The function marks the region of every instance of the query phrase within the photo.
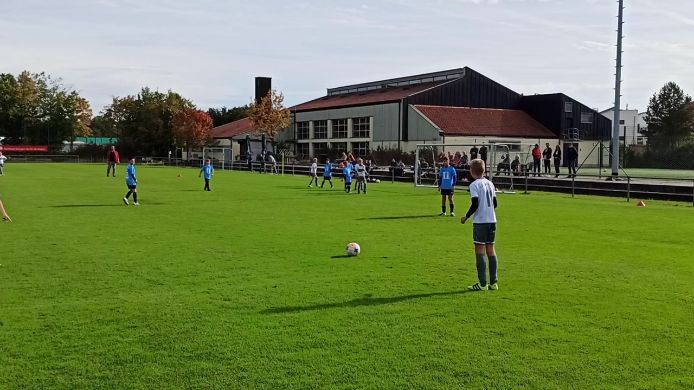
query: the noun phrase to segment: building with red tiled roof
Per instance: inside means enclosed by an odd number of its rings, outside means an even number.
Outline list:
[[[415,105],[415,110],[430,121],[439,131],[443,136],[448,137],[456,136],[461,137],[485,137],[508,138],[537,139],[552,139],[558,136],[523,111],[518,110],[437,106]]]
[[[563,94],[538,95],[524,96],[470,68],[466,67],[444,71],[370,82],[328,89],[325,96],[291,107],[293,125],[280,133],[277,140],[293,145],[295,154],[300,158],[318,157],[341,151],[349,151],[362,156],[369,155],[371,150],[378,148],[411,151],[416,148],[416,144],[449,142],[474,143],[486,140],[501,140],[506,143],[537,142],[560,139],[567,129],[578,129],[575,133],[587,139],[608,139],[611,129],[611,122],[589,107]]]

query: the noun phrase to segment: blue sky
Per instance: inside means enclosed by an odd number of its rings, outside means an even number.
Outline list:
[[[1,0],[0,5],[0,72],[43,71],[58,77],[91,101],[95,114],[114,97],[136,93],[143,86],[180,92],[202,108],[248,104],[253,94],[253,76],[272,76],[274,88],[284,92],[286,104],[295,104],[324,95],[328,87],[468,66],[523,94],[563,92],[593,107],[604,109],[613,104],[617,2],[610,0],[413,0],[346,1],[330,0],[301,1],[179,0]],[[676,81],[689,95],[694,95],[694,0],[626,0],[623,104],[644,111],[650,96],[667,81]]]

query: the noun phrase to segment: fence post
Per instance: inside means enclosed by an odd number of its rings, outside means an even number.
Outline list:
[[[525,187],[524,194],[528,194],[528,171],[526,167],[525,174]]]
[[[575,196],[575,174],[572,174],[572,198],[576,197]]]
[[[295,166],[293,162],[292,164],[292,176],[296,175],[295,174]]]
[[[630,178],[631,177],[627,176],[627,202],[630,202]]]
[[[395,171],[395,169],[392,169],[391,172],[391,183],[394,183]]]

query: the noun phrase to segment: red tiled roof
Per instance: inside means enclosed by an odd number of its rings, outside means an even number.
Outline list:
[[[486,136],[532,138],[558,138],[555,134],[523,111],[517,110],[436,106],[416,105],[416,109],[420,112],[439,128],[446,136]]]
[[[252,132],[254,130],[251,122],[249,118],[244,118],[239,120],[222,125],[216,127],[212,129],[212,138],[217,139],[225,139],[230,138]]]
[[[397,101],[425,90],[442,84],[449,81],[425,83],[398,87],[389,87],[370,91],[342,94],[325,96],[290,108],[291,111],[306,111],[333,108]]]

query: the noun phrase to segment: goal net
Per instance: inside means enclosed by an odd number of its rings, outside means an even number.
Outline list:
[[[210,159],[213,166],[218,169],[233,169],[233,153],[231,148],[226,148],[204,147],[202,155],[203,159],[200,165],[204,165],[204,160]]]
[[[451,165],[456,168],[459,184],[472,181],[468,163],[474,158],[484,159],[486,163],[486,170],[485,175],[496,184],[495,177],[503,177],[508,179],[503,180],[502,187],[513,190],[513,176],[512,163],[515,157],[510,145],[504,143],[488,142],[473,144],[416,144],[414,177],[415,187],[438,187],[439,172],[443,164],[444,158],[448,157]]]

